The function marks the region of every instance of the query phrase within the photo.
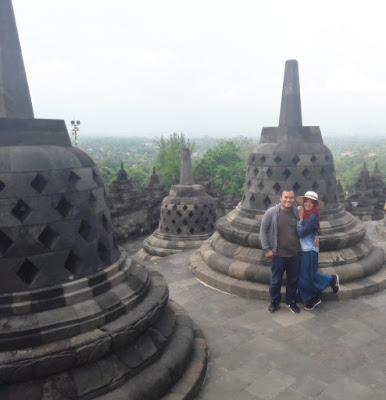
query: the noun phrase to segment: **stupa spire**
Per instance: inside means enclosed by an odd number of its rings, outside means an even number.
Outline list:
[[[120,169],[117,174],[117,180],[121,181],[125,181],[128,180],[128,176],[126,170],[124,168],[123,161],[121,161],[121,165]]]
[[[195,184],[193,176],[190,152],[188,148],[183,148],[181,154],[181,160],[180,181],[179,185],[193,185]]]
[[[13,8],[11,0],[0,0],[0,118],[34,118],[33,110],[20,44]]]
[[[299,73],[297,60],[287,60],[285,66],[285,71],[282,94],[281,107],[280,113],[279,126],[296,127],[302,126],[301,98],[300,94]]]

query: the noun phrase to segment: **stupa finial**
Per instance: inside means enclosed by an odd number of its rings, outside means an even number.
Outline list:
[[[21,49],[13,8],[11,0],[0,0],[0,69],[1,73],[0,92],[0,118],[21,118],[25,119],[34,118],[33,109]]]
[[[281,108],[280,113],[279,126],[296,127],[302,126],[302,120],[301,103],[300,90],[299,77],[298,64],[297,60],[287,60],[285,66],[285,71],[282,94]]]
[[[126,170],[124,168],[123,161],[121,161],[121,165],[120,169],[117,174],[117,180],[120,181],[124,181],[128,180],[128,176]]]
[[[183,148],[181,154],[181,163],[180,176],[180,180],[179,184],[182,185],[193,185],[195,184],[193,176],[190,152],[188,148]]]

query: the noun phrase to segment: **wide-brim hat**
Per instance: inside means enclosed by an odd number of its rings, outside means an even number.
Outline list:
[[[319,209],[325,206],[324,202],[318,199],[318,194],[313,191],[307,191],[304,196],[300,196],[296,197],[296,201],[301,204],[303,205],[304,199],[307,198],[312,200],[317,201],[316,209],[317,208]]]

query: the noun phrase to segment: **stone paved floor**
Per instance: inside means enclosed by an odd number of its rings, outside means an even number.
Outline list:
[[[283,306],[276,314],[269,314],[267,302],[242,298],[219,292],[203,285],[191,275],[188,265],[191,252],[181,254],[171,256],[146,264],[162,273],[169,284],[171,298],[182,305],[204,332],[210,352],[207,376],[198,400],[304,400],[308,399],[327,400],[337,399],[344,400],[386,400],[386,291],[352,300],[324,302],[312,312],[302,311],[297,316]],[[386,248],[386,244],[374,232],[376,223],[368,222],[368,235]],[[140,240],[124,246],[132,253],[137,250]]]

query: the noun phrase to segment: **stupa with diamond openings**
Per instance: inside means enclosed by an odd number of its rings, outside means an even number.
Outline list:
[[[102,179],[94,162],[86,153],[72,146],[63,120],[34,119],[34,117],[11,0],[0,0],[0,288],[0,400],[125,399],[160,399],[169,393],[175,398],[192,398],[200,386],[206,365],[206,344],[190,319],[179,306],[168,300],[168,288],[162,276],[132,261],[116,243],[113,233]]]
[[[333,158],[330,151],[323,143],[321,132],[319,126],[303,126],[302,119],[298,64],[296,60],[286,61],[279,123],[278,127],[263,128],[259,144],[250,155],[245,179],[244,194],[241,201],[235,209],[217,222],[217,232],[194,253],[191,259],[191,269],[197,278],[209,285],[221,290],[242,296],[269,299],[268,285],[270,278],[270,264],[261,248],[259,233],[261,220],[266,210],[278,202],[281,189],[293,188],[296,195],[301,195],[310,190],[316,191],[326,205],[321,211],[321,227],[319,265],[321,271],[328,274],[338,273],[341,279],[342,288],[338,298],[353,297],[385,288],[386,276],[382,267],[384,260],[384,254],[381,248],[372,244],[366,235],[365,225],[350,214],[338,200],[336,177]],[[330,293],[323,294],[328,298]]]
[[[213,198],[207,194],[203,186],[195,184],[193,176],[189,148],[182,149],[181,160],[180,181],[178,185],[172,185],[169,196],[165,197],[161,205],[160,220],[157,230],[144,241],[142,249],[138,252],[137,256],[143,260],[151,260],[183,251],[197,248],[213,234],[215,225],[216,217],[215,207]]]

